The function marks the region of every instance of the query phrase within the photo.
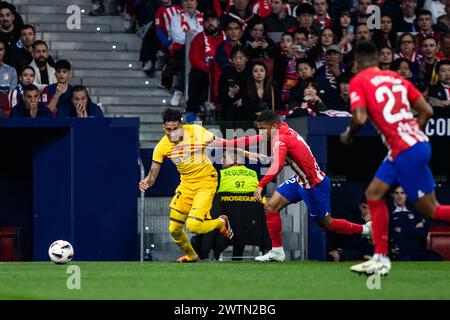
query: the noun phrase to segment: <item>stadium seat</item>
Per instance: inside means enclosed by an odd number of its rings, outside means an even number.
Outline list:
[[[16,245],[17,233],[17,227],[0,227],[0,261],[18,261],[18,257]]]
[[[428,236],[427,241],[427,249],[432,250],[437,252],[443,256],[444,260],[450,261],[450,227],[446,226],[438,226],[434,227],[430,227]]]

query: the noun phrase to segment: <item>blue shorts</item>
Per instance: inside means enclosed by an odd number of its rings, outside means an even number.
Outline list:
[[[326,176],[320,183],[309,189],[305,189],[300,186],[296,180],[296,175],[286,181],[278,187],[276,191],[284,197],[291,203],[295,203],[303,200],[307,207],[309,214],[317,220],[322,220],[325,216],[331,212],[330,197],[331,186],[329,178]]]
[[[431,193],[435,187],[434,179],[428,164],[431,157],[431,148],[429,142],[422,142],[414,144],[414,146],[400,153],[394,161],[392,161],[386,158],[382,163],[374,176],[391,186],[397,184],[399,184],[403,188],[408,198],[411,202],[415,202],[421,197]]]

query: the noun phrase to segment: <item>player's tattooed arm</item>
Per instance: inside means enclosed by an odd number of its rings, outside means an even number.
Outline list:
[[[360,108],[356,108],[352,113],[352,117],[350,125],[345,131],[341,134],[340,139],[342,143],[347,145],[353,142],[353,137],[354,137],[358,131],[362,129],[368,117],[366,108],[362,107]]]
[[[158,162],[153,162],[149,173],[144,179],[140,181],[139,186],[140,191],[144,191],[153,186],[159,173],[161,166]]]

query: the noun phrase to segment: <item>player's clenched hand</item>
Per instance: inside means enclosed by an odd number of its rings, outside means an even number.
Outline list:
[[[345,130],[342,134],[341,132],[340,139],[341,143],[345,144],[343,145],[348,145],[352,143],[353,142],[353,138],[350,134],[350,127],[347,127],[346,132]]]
[[[263,188],[259,187],[258,186],[254,193],[254,197],[256,201],[261,202],[262,200],[262,192]]]
[[[148,177],[146,177],[146,178],[140,181],[139,184],[139,188],[141,192],[145,192],[149,187],[148,181]]]

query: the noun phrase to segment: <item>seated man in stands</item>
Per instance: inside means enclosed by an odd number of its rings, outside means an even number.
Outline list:
[[[33,50],[33,44],[35,41],[36,36],[35,29],[32,25],[23,25],[20,29],[20,39],[13,48],[12,54],[8,56],[8,61],[11,66],[15,67],[18,73],[23,67],[28,65],[32,62],[33,58],[32,54]]]
[[[72,117],[84,118],[89,117],[100,118],[104,117],[103,112],[99,106],[91,101],[91,99],[88,94],[86,87],[79,85],[73,87],[71,102],[71,107],[69,112],[69,116]]]
[[[434,110],[437,114],[449,117],[450,115],[450,60],[442,60],[436,64],[436,70],[438,74],[438,82],[434,85],[430,87],[428,94],[428,99]]]
[[[41,40],[38,40],[33,43],[33,50],[32,54],[33,56],[33,60],[30,65],[34,68],[36,73],[35,80],[34,84],[42,91],[46,86],[57,82],[55,74],[55,69],[48,64],[50,56],[48,46],[46,42]]]
[[[0,41],[5,42],[6,51],[8,56],[12,54],[12,51],[20,37],[20,33],[19,26],[16,22],[16,15],[17,13],[14,6],[9,3],[5,1],[0,2]]]
[[[62,113],[58,110],[53,116],[52,112],[40,101],[40,93],[38,88],[35,85],[31,84],[23,87],[23,101],[14,107],[11,112],[10,115],[11,118],[22,117],[29,117],[33,118],[40,117],[49,117],[47,118],[56,117],[61,117]]]
[[[431,250],[425,249],[426,240],[428,233],[426,222],[423,217],[409,210],[406,206],[407,197],[402,187],[395,188],[391,195],[392,196],[395,209],[390,216],[390,232],[391,254],[393,259],[403,261],[441,261],[443,256]]]
[[[56,109],[58,109],[62,112],[64,116],[69,116],[69,111],[72,106],[71,102],[72,90],[72,86],[70,86],[69,82],[71,75],[71,65],[69,61],[65,60],[58,60],[55,65],[55,74],[57,81],[57,83],[52,84],[44,88],[42,95],[42,101],[50,110],[54,114],[56,114]]]

